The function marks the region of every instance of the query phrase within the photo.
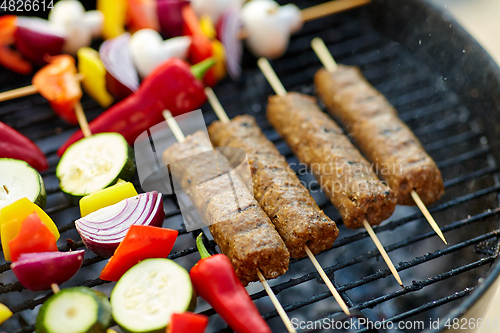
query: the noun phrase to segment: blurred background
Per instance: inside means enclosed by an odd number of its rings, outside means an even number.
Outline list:
[[[444,8],[485,48],[496,62],[500,64],[500,0],[432,0],[430,1]]]

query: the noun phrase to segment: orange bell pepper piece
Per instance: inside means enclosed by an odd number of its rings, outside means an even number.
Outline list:
[[[40,94],[49,101],[51,106],[57,115],[65,121],[74,125],[79,123],[74,111],[75,104],[81,99],[82,95],[80,84],[75,78],[77,71],[74,58],[68,55],[58,55],[50,58],[50,62],[36,73],[33,78],[32,82]]]

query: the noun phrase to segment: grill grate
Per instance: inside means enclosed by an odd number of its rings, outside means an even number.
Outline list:
[[[479,278],[484,277],[497,256],[498,226],[498,196],[500,189],[498,169],[482,126],[469,112],[454,92],[446,88],[446,80],[420,62],[402,46],[380,35],[361,18],[363,9],[310,22],[293,38],[286,56],[272,63],[287,89],[313,94],[312,78],[320,64],[308,45],[316,35],[323,38],[339,62],[361,67],[365,75],[398,109],[402,118],[415,132],[442,171],[446,189],[444,197],[430,209],[451,244],[445,247],[414,207],[398,207],[393,217],[375,229],[399,270],[405,285],[403,290],[394,282],[365,230],[347,230],[342,224],[339,238],[331,249],[318,255],[318,259],[347,303],[355,312],[372,320],[404,321],[444,317],[458,302],[477,288]],[[54,115],[43,98],[36,95],[4,103],[0,107],[0,120],[18,129],[40,145],[48,157],[50,169],[42,174],[47,186],[48,202],[47,211],[54,219],[62,235],[58,245],[61,251],[84,247],[71,221],[78,218],[78,209],[67,204],[60,190],[54,173],[58,160],[55,151],[73,130]],[[343,314],[307,259],[291,260],[290,272],[269,283],[291,317],[301,320],[342,319]],[[256,117],[264,132],[295,167],[302,181],[310,181],[313,177],[299,166],[297,159],[265,119],[266,100],[271,90],[249,56],[245,55],[245,79],[237,83],[224,81],[215,90],[230,118],[245,112]],[[7,263],[0,260],[0,301],[7,304],[16,315],[14,320],[7,321],[2,328],[7,331],[32,332],[36,311],[30,311],[52,294],[29,292],[16,280]],[[179,229],[179,239],[170,257],[189,269],[198,260],[194,240],[196,233],[186,233],[175,196],[163,196],[167,214],[164,226]],[[96,279],[106,260],[87,251],[82,270],[66,285],[82,285],[96,288],[108,294],[114,284]],[[285,330],[261,285],[252,283],[247,290],[275,332]],[[0,91],[29,84],[29,80],[3,70],[0,74]],[[227,331],[226,325],[205,302],[200,300],[198,310],[211,317],[210,324],[214,331]],[[339,215],[315,185],[310,189],[321,208],[338,222]],[[86,96],[82,102],[89,119],[95,118],[103,110]],[[216,119],[210,107],[206,105],[202,107],[207,124]],[[298,1],[301,7],[311,6],[311,1]],[[210,240],[210,249],[217,250],[216,245]]]

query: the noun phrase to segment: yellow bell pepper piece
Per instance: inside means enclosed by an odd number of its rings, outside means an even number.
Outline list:
[[[220,41],[216,39],[216,30],[213,23],[208,15],[203,15],[200,19],[199,23],[202,31],[204,35],[211,39],[213,52],[213,56],[217,63],[213,66],[214,70],[217,81],[218,81],[225,77],[227,73],[225,63],[225,56],[226,58],[225,50],[223,45]]]
[[[39,207],[26,198],[23,198],[5,207],[0,212],[0,221],[1,239],[4,256],[6,261],[11,261],[9,242],[19,234],[22,222],[32,213],[36,212],[40,219],[54,235],[56,240],[60,237],[57,227],[49,216]]]
[[[104,108],[106,108],[111,105],[114,99],[108,92],[106,89],[106,70],[102,62],[99,57],[99,53],[94,49],[87,47],[82,47],[77,51],[78,63],[78,70],[83,76],[82,84],[85,91]]]
[[[216,40],[214,40],[213,42],[212,40],[213,57],[215,58],[216,62],[216,63],[213,68],[214,68],[215,75],[218,81],[225,77],[227,73],[225,63],[225,56],[226,58],[225,50],[223,45],[220,41]]]
[[[202,15],[199,22],[203,34],[212,39],[216,38],[216,30],[213,24],[213,23],[208,15]]]
[[[97,191],[87,196],[83,197],[80,201],[80,206],[81,216],[83,217],[102,208],[115,204],[125,199],[132,197],[139,195],[138,194],[132,183],[122,181],[114,185],[99,191]]]
[[[127,0],[97,0],[96,8],[103,13],[104,17],[103,30],[103,35],[104,39],[108,39],[117,37],[125,32],[125,26],[127,6]]]
[[[0,325],[13,315],[12,311],[6,306],[5,305],[0,303]]]

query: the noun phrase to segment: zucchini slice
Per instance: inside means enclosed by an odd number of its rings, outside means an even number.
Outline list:
[[[119,178],[126,180],[131,180],[135,172],[135,167],[133,154],[133,150],[128,144],[123,136],[117,133],[99,133],[83,139],[75,143],[68,148],[62,157],[57,167],[56,174],[59,179],[61,190],[70,195],[78,199],[93,192],[103,189],[116,183]]]
[[[35,333],[105,333],[107,328],[111,325],[112,320],[110,303],[105,295],[99,292],[86,287],[75,287],[62,290],[48,299],[43,305],[40,310],[36,320]]]
[[[4,207],[9,205],[18,200],[25,197],[42,208],[46,205],[47,199],[45,186],[42,178],[38,172],[27,163],[24,161],[7,158],[0,158],[0,210]]]
[[[147,259],[134,266],[121,277],[111,293],[111,303],[114,319],[124,331],[137,333],[156,332],[165,332],[166,327],[170,322],[171,315],[175,312],[180,313],[194,310],[196,303],[196,296],[188,272],[182,267],[170,259],[159,258],[157,259]]]

